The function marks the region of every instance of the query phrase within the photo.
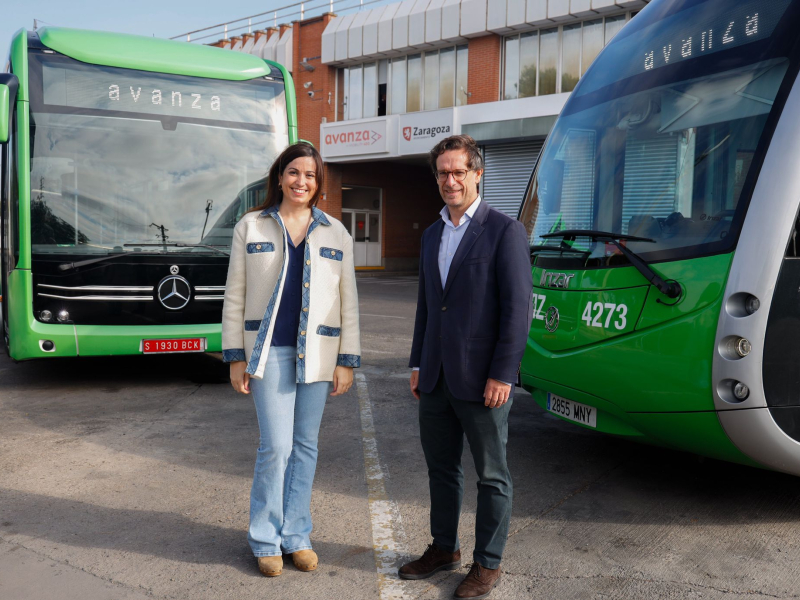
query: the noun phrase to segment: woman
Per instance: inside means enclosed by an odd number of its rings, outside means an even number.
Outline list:
[[[311,490],[317,459],[317,440],[325,402],[332,383],[332,397],[346,393],[353,383],[353,367],[360,367],[360,334],[352,239],[342,223],[316,208],[323,185],[323,164],[320,155],[309,143],[296,143],[282,152],[270,169],[265,204],[247,213],[235,227],[223,311],[223,359],[230,364],[230,380],[237,393],[253,393],[260,433],[251,498],[248,540],[264,576],[279,576],[283,566],[282,553],[291,554],[296,567],[303,571],[315,570],[318,562],[309,538],[312,527],[310,508]]]

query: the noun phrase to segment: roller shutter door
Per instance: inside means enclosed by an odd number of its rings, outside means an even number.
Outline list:
[[[509,144],[484,146],[484,153],[485,173],[481,181],[481,198],[490,205],[516,219],[528,183],[545,140],[538,140]]]
[[[657,137],[649,137],[641,139],[631,136],[626,142],[622,218],[622,233],[638,233],[637,224],[649,219],[666,217],[678,209],[676,200],[679,158],[679,136],[662,135]]]

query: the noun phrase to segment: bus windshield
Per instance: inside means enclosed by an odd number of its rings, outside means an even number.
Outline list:
[[[238,82],[153,73],[85,64],[62,56],[31,53],[31,242],[33,255],[144,252],[218,253],[217,248],[227,253],[237,216],[264,201],[263,179],[276,155],[288,144],[288,127],[283,82],[263,79]]]
[[[599,56],[570,98],[550,135],[523,202],[519,218],[527,227],[532,248],[551,256],[550,250],[580,258],[585,266],[607,266],[612,255],[622,265],[626,263],[615,246],[588,237],[565,241],[556,238],[542,239],[541,235],[566,230],[593,230],[648,239],[623,241],[627,247],[647,260],[673,260],[731,250],[735,243],[769,137],[768,119],[780,108],[776,101],[792,65],[793,30],[798,2],[790,0],[685,0],[674,2],[654,2],[634,18]]]

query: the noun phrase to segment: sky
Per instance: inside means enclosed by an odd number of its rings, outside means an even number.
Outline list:
[[[11,39],[14,33],[21,28],[32,30],[34,18],[43,24],[126,33],[167,38],[194,30],[292,4],[295,0],[272,0],[268,2],[253,0],[240,0],[235,3],[204,0],[138,0],[134,2],[126,2],[103,0],[0,0],[3,15],[0,24],[0,65],[5,63]]]

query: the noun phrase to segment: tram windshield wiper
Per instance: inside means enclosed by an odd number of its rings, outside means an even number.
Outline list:
[[[620,251],[645,278],[650,283],[669,298],[679,298],[682,293],[682,286],[677,281],[665,281],[652,270],[646,261],[620,243],[620,240],[655,243],[653,239],[629,235],[592,230],[564,230],[539,236],[544,239],[555,238],[561,238],[565,241],[570,240],[574,241],[577,237],[587,237],[593,240],[614,244]]]
[[[154,256],[154,252],[122,252],[76,262],[64,263],[59,265],[59,270],[65,271],[122,257],[142,255]],[[132,246],[139,247],[161,246],[194,248],[195,247],[207,248],[225,255],[229,257],[229,253],[213,246],[200,244],[170,243],[127,243],[122,245],[126,247]]]

